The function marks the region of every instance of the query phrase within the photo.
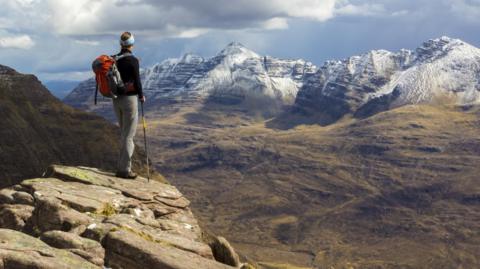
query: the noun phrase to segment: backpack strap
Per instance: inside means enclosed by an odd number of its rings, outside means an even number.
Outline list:
[[[117,61],[121,59],[129,56],[133,56],[133,54],[129,52],[119,55],[117,55],[113,56],[114,60]]]
[[[98,93],[99,88],[97,78],[96,81],[96,86],[95,93],[94,104],[97,105],[97,101]]]

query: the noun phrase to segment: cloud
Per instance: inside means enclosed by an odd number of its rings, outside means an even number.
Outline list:
[[[9,0],[7,1],[2,1],[0,12],[0,29],[12,31],[23,31],[28,29],[30,31],[42,31],[46,30],[47,22],[49,15],[46,9],[47,7],[45,0]]]
[[[348,16],[373,16],[384,15],[386,11],[384,6],[380,4],[368,4],[354,5],[349,3],[347,4],[339,7],[335,10],[335,14],[339,15]]]
[[[99,46],[100,44],[100,42],[99,41],[89,40],[75,40],[74,42],[77,44],[91,46]]]
[[[23,49],[27,50],[32,48],[35,44],[35,43],[31,38],[30,36],[26,35],[21,35],[17,36],[0,37],[0,48],[6,48]]]
[[[407,10],[398,10],[400,11],[395,11],[390,14],[393,16],[405,16],[411,13]]]
[[[335,0],[272,0],[268,1],[248,0],[201,0],[182,0],[178,1],[166,0],[78,0],[74,1],[56,0],[45,0],[51,15],[47,22],[57,33],[67,35],[84,35],[117,34],[125,30],[129,30],[151,35],[155,34],[170,37],[195,37],[211,30],[220,29],[284,29],[288,27],[288,19],[303,18],[318,21],[323,21],[333,18],[334,12]]]
[[[463,16],[471,22],[479,22],[480,20],[480,0],[445,0],[449,6],[453,13],[454,13],[460,16]]]
[[[263,27],[264,29],[269,30],[288,29],[288,21],[284,18],[274,18],[264,22]]]
[[[338,59],[378,48],[394,50],[400,47],[413,48],[425,40],[443,35],[461,38],[473,44],[480,44],[480,36],[475,34],[480,21],[480,0],[270,0],[266,1],[252,0],[0,0],[0,64],[9,65],[21,71],[35,73],[50,79],[65,76],[76,78],[87,75],[92,60],[100,54],[115,53],[118,48],[118,34],[126,30],[134,32],[138,42],[135,53],[143,59],[142,66],[148,66],[169,57],[176,57],[185,52],[194,52],[207,57],[215,54],[231,41],[239,41],[262,54],[292,58],[305,58],[318,64],[327,59]]]

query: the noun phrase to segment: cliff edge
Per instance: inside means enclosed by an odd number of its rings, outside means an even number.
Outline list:
[[[59,166],[54,165],[49,168],[42,178],[25,180],[14,186],[0,191],[0,268],[89,268],[136,269],[151,268],[174,269],[196,269],[200,268],[223,269],[239,267],[238,257],[223,238],[217,238],[209,244],[205,243],[203,233],[189,207],[190,202],[173,186],[140,178],[136,180],[125,180],[116,178],[111,174],[94,168]],[[215,260],[228,261],[230,266]]]

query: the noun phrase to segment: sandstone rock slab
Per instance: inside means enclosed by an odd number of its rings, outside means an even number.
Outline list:
[[[96,265],[100,266],[104,266],[105,251],[99,242],[81,237],[75,234],[61,231],[50,231],[43,234],[40,238],[42,241],[55,248],[68,250],[73,253],[79,256]]]
[[[111,217],[105,220],[105,224],[113,224],[118,228],[113,230],[124,230],[132,232],[132,233],[141,235],[149,240],[169,245],[177,248],[183,250],[194,253],[206,258],[213,259],[212,249],[205,243],[197,241],[179,233],[173,233],[170,231],[165,231],[155,226],[145,225],[133,216],[123,214],[119,214]]]
[[[53,178],[41,178],[37,179],[33,179],[22,182],[21,185],[30,189],[33,194],[56,198],[62,201],[62,203],[68,205],[69,207],[81,212],[100,212],[103,208],[105,204],[118,204],[124,202],[125,198],[119,190],[104,187],[102,186],[90,185],[74,182],[65,182],[61,180]]]
[[[126,180],[115,177],[113,173],[104,172],[97,169],[84,167],[70,167],[55,165],[50,167],[47,173],[48,176],[60,178],[66,180],[78,181],[86,184],[90,184],[107,187],[122,191],[127,196],[137,199],[146,201],[151,200],[156,196],[171,199],[180,199],[183,195],[173,186],[154,181],[150,181],[147,185],[147,178],[139,177],[135,180]],[[139,182],[144,184],[138,184]]]
[[[62,203],[60,200],[54,197],[50,197],[41,195],[36,198],[36,206],[33,212],[33,222],[36,228],[41,232],[56,230],[71,232],[74,232],[77,228],[86,227],[95,221],[87,215],[70,208]]]
[[[5,228],[14,230],[19,231],[23,231],[33,214],[34,207],[27,205],[20,204],[16,205],[5,204],[0,206],[0,228]]]
[[[4,234],[4,240],[0,237],[0,268],[97,268],[106,265],[116,269],[171,268],[176,269],[203,268],[232,268],[216,261],[211,248],[203,239],[201,228],[189,207],[190,202],[173,186],[140,178],[136,180],[126,180],[114,177],[112,173],[104,172],[93,168],[79,167],[52,166],[46,174],[49,177],[26,180],[10,188],[0,190],[0,227],[17,230],[24,233],[15,234],[13,230],[0,230],[0,234]]]
[[[73,268],[92,269],[97,269],[101,267],[88,262],[80,257],[69,252],[69,251],[53,248],[38,239],[16,231],[5,229],[0,229],[0,268],[9,269],[29,268],[48,269],[69,269]]]
[[[235,268],[217,262],[170,246],[145,239],[138,235],[125,231],[110,232],[105,239],[104,245],[107,249],[106,256],[110,263],[106,265],[114,269],[162,268],[163,269],[197,269],[201,268],[216,269],[230,269]]]

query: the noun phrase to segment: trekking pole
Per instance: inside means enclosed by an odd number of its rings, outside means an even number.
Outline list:
[[[143,102],[141,102],[142,118],[144,134],[144,143],[146,156],[147,174],[148,182],[150,182],[149,161],[148,154],[147,142],[146,129],[146,122],[144,114],[144,107]]]

